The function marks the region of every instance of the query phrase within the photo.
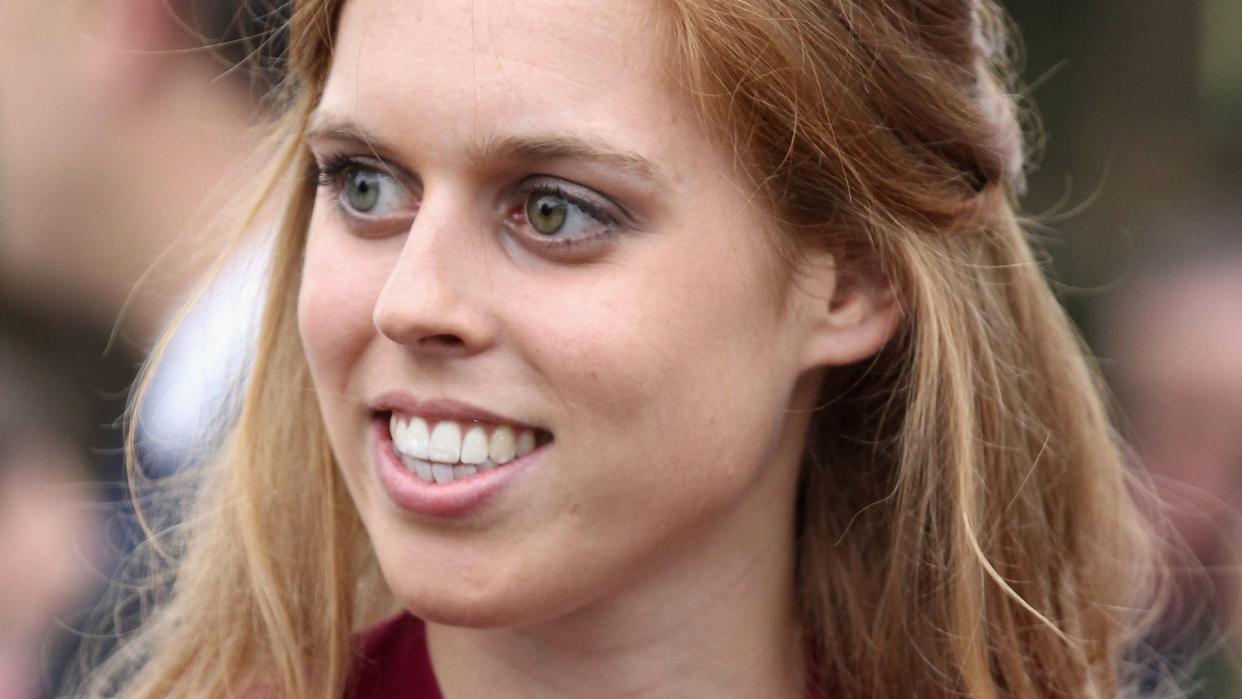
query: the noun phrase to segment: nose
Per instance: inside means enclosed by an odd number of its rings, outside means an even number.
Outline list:
[[[492,335],[479,286],[482,279],[483,255],[479,239],[480,224],[462,224],[470,218],[461,214],[461,207],[442,206],[425,199],[376,302],[373,313],[373,323],[380,334],[420,354],[443,357],[463,357],[478,353],[491,344]]]

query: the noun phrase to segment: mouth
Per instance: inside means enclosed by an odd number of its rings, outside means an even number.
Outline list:
[[[472,478],[480,474],[503,468],[512,462],[553,441],[552,433],[540,428],[475,419],[445,419],[393,410],[376,413],[376,419],[386,424],[394,453],[409,472],[428,484],[443,485]]]

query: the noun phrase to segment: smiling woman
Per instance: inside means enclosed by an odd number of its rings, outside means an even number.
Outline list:
[[[93,677],[88,692],[136,696],[373,696],[1111,697],[1130,694],[1126,670],[1154,566],[1092,371],[1044,279],[1013,208],[1023,162],[1014,104],[1003,79],[1004,32],[999,9],[973,0],[858,2],[788,0],[644,2],[300,0],[290,26],[291,99],[280,171],[299,174],[276,246],[264,328],[243,411],[228,443],[204,473],[198,504],[184,529],[175,592],[140,634]]]

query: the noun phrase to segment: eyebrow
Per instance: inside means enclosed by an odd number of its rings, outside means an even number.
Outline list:
[[[330,116],[322,116],[317,113],[312,116],[306,131],[305,137],[306,141],[319,140],[332,140],[346,142],[377,150],[389,150],[381,138],[349,120]]]
[[[605,143],[573,135],[552,134],[548,135],[514,135],[491,138],[471,148],[470,157],[481,160],[497,156],[509,160],[542,162],[559,161],[574,161],[592,163],[627,174],[640,179],[663,183],[667,181],[651,161],[634,152],[619,150]]]
[[[534,161],[538,162],[569,161],[591,163],[641,179],[665,184],[669,181],[652,162],[635,152],[617,149],[606,143],[582,136],[561,134],[528,134],[490,137],[468,147],[466,153],[467,157],[476,164],[495,158],[514,161]],[[379,152],[397,152],[374,133],[349,120],[333,116],[318,114],[312,117],[307,133],[307,140],[327,139],[358,144]]]

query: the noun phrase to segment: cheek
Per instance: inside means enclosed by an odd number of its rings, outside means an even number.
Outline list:
[[[330,231],[315,231],[313,226],[307,244],[298,304],[298,323],[303,345],[316,387],[320,391],[347,391],[351,370],[375,333],[372,317],[375,301],[386,277],[358,242]]]
[[[581,510],[614,513],[613,521],[634,523],[636,513],[658,529],[680,518],[693,518],[736,497],[756,478],[777,437],[793,374],[782,370],[777,334],[783,330],[769,292],[770,283],[754,268],[735,268],[724,253],[715,257],[700,250],[698,256],[662,253],[659,258],[682,260],[677,265],[648,261],[600,275],[589,284],[575,284],[572,294],[545,293],[536,331],[547,354],[535,360],[553,376],[573,430],[562,443],[574,454],[573,472],[582,476],[568,497],[591,500]]]
[[[777,312],[769,300],[767,284],[754,268],[716,263],[713,255],[700,251],[698,261],[691,256],[667,256],[684,262],[660,267],[637,278],[624,278],[598,295],[604,313],[594,314],[593,326],[579,333],[580,340],[572,345],[582,357],[569,365],[598,367],[589,377],[594,381],[617,381],[608,389],[621,396],[636,416],[645,416],[652,423],[711,423],[721,414],[735,414],[736,402],[776,388],[772,380],[779,371],[779,325]]]
[[[633,264],[594,267],[504,295],[522,320],[511,325],[525,362],[536,368],[558,404],[556,447],[539,484],[506,530],[506,546],[484,548],[474,561],[485,577],[521,603],[514,606],[547,612],[625,586],[707,532],[768,531],[787,501],[775,495],[790,475],[767,467],[779,441],[793,375],[784,371],[776,335],[784,330],[760,276],[708,261],[668,265],[656,260],[694,258],[664,248]]]

